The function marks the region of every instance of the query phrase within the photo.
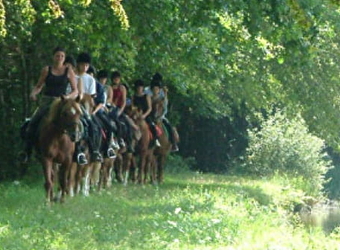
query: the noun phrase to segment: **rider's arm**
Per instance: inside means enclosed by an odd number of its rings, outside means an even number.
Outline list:
[[[150,114],[152,110],[151,97],[147,95],[146,94],[147,105],[148,103],[148,108],[144,114],[142,116],[144,120],[149,114]]]
[[[46,78],[48,73],[48,66],[47,66],[43,68],[40,74],[39,80],[38,81],[34,88],[32,90],[30,94],[30,99],[34,101],[36,101],[37,100],[36,95],[40,93],[45,83]]]
[[[95,99],[98,104],[95,107],[92,113],[95,114],[101,109],[104,107],[105,99],[104,89],[97,86],[98,87],[97,90],[97,95]]]
[[[120,87],[122,92],[122,98],[123,102],[121,107],[120,108],[118,112],[118,116],[120,116],[124,110],[126,106],[126,90],[125,86],[121,85]]]
[[[164,96],[163,111],[162,117],[166,117],[165,116],[168,112],[168,90],[166,86],[165,86],[162,88]]]
[[[106,104],[111,105],[113,105],[113,91],[111,86],[107,86],[107,97]]]
[[[77,97],[78,93],[77,83],[75,74],[72,68],[70,66],[68,69],[68,77],[70,84],[71,88],[71,92],[67,95],[64,97],[74,99]]]
[[[82,99],[84,94],[83,82],[81,77],[77,77],[77,86],[79,98]]]

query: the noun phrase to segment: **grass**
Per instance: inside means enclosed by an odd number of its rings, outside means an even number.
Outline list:
[[[158,186],[150,186],[131,185],[127,187],[117,184],[108,190],[93,194],[89,197],[78,196],[68,200],[63,204],[56,204],[49,207],[44,206],[44,194],[42,183],[30,184],[15,182],[0,185],[0,249],[50,250],[75,249],[101,250],[110,249],[149,249],[218,249],[275,250],[292,249],[301,250],[320,249],[335,250],[340,249],[340,230],[334,230],[329,234],[324,233],[321,228],[306,228],[300,223],[299,219],[290,212],[295,201],[302,199],[304,193],[291,186],[290,180],[280,177],[258,180],[246,177],[208,175],[189,172],[179,174],[167,173],[164,185]]]

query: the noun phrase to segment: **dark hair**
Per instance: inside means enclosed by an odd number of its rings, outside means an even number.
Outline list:
[[[117,78],[122,76],[121,75],[118,71],[113,71],[111,74],[111,79]]]
[[[91,61],[91,55],[90,57],[89,53],[83,52],[84,53],[80,53],[77,58],[77,63],[89,63],[90,65]]]
[[[64,64],[68,63],[72,65],[74,67],[76,67],[76,62],[74,58],[75,57],[68,55],[70,56],[66,56],[64,63]]]
[[[108,78],[108,71],[104,70],[100,70],[97,74],[97,78],[99,79],[104,78]]]
[[[153,81],[157,81],[161,82],[163,79],[162,75],[159,73],[157,72],[153,75],[152,80]]]
[[[151,89],[155,87],[160,87],[161,89],[162,85],[162,80],[163,78],[161,74],[157,72],[153,75],[150,85],[150,87]]]
[[[140,79],[136,80],[134,83],[134,87],[136,88],[142,86],[144,87],[144,82]]]
[[[59,47],[54,48],[53,53],[53,55],[58,52],[62,52],[66,53],[64,49],[58,46]]]
[[[96,69],[91,65],[90,65],[86,73],[95,75],[96,73]]]

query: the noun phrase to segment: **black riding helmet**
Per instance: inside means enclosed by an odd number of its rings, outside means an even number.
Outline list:
[[[135,81],[134,84],[135,89],[142,86],[143,88],[145,86],[144,82],[140,79],[139,79]]]
[[[109,74],[108,71],[104,70],[100,70],[97,74],[97,78],[100,79],[104,78],[108,78]]]
[[[86,73],[94,75],[96,75],[96,69],[91,65],[90,65]]]
[[[66,56],[64,63],[64,64],[68,63],[71,64],[75,69],[76,65],[76,61],[73,56],[67,55],[69,56]]]
[[[84,52],[82,53],[80,53],[77,58],[77,63],[89,63],[90,65],[91,61],[91,57],[88,53]]]

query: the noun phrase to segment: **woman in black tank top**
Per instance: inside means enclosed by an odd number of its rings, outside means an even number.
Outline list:
[[[71,86],[72,91],[67,95],[63,97],[68,98],[75,98],[78,93],[76,84],[76,80],[74,71],[70,68],[64,66],[65,54],[64,50],[60,48],[55,48],[53,55],[53,66],[45,66],[42,70],[38,82],[31,92],[30,97],[34,102],[37,98],[36,96],[40,93],[45,85],[46,88],[44,94],[49,97],[56,97],[61,95],[65,95],[67,86],[67,82],[69,81]]]
[[[42,70],[38,82],[33,89],[30,94],[30,98],[33,102],[37,100],[37,96],[42,90],[45,85],[44,95],[42,99],[41,104],[38,109],[31,118],[26,130],[25,137],[25,151],[21,153],[20,158],[22,162],[26,162],[28,159],[32,151],[32,148],[36,138],[37,129],[42,118],[48,111],[50,105],[56,97],[58,97],[62,95],[66,98],[75,98],[78,94],[75,75],[72,69],[64,66],[65,55],[65,51],[61,48],[57,47],[53,52],[53,66],[45,66]],[[72,92],[65,96],[68,82],[70,83]]]
[[[160,144],[158,140],[158,136],[156,128],[156,126],[153,121],[150,115],[150,114],[152,110],[151,97],[148,95],[144,93],[144,82],[141,80],[137,80],[134,85],[135,87],[135,95],[133,96],[132,103],[135,106],[139,108],[143,111],[143,115],[142,115],[145,120],[149,125],[154,138],[155,138],[152,143],[159,148]]]

